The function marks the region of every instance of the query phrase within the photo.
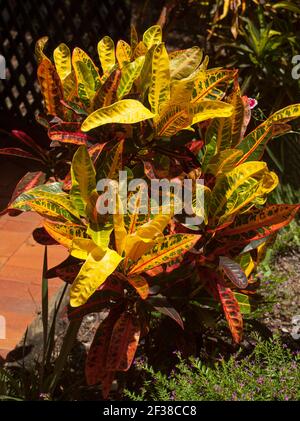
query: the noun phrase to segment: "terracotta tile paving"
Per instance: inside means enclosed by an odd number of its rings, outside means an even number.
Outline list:
[[[41,296],[41,280],[44,248],[33,240],[31,233],[35,227],[40,226],[41,218],[35,214],[31,213],[26,213],[13,218],[6,215],[0,218],[0,320],[2,315],[6,322],[6,339],[0,339],[0,355],[5,356],[20,340],[28,324],[30,323],[40,310]],[[59,246],[52,246],[48,248],[48,263],[49,267],[53,266],[63,260],[67,255],[67,251],[63,248]],[[60,279],[53,279],[49,281],[49,295],[54,294],[61,285]]]

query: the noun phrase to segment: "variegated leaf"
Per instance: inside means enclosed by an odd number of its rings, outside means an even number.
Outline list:
[[[179,51],[174,55],[170,57],[170,74],[172,80],[180,80],[189,77],[199,66],[201,62],[203,55],[203,51],[198,47],[197,46],[184,50]]]
[[[229,327],[235,343],[240,343],[242,339],[243,331],[243,320],[240,309],[239,304],[234,294],[231,289],[218,282],[216,286],[218,291],[219,296]]]
[[[147,281],[144,277],[140,276],[133,276],[135,277],[130,277],[129,276],[128,281],[130,284],[137,292],[143,300],[147,299],[149,292],[149,285]]]
[[[71,54],[69,48],[66,44],[62,43],[58,45],[53,54],[55,66],[58,74],[62,82],[62,83],[71,72],[72,70],[71,58]]]
[[[163,241],[155,245],[149,252],[145,254],[130,268],[129,273],[130,276],[138,274],[144,272],[162,264],[167,263],[177,258],[192,248],[196,242],[200,239],[201,235],[187,234],[173,234],[175,235],[166,236]]]
[[[300,204],[295,205],[275,204],[273,205],[268,205],[261,209],[256,209],[249,212],[238,215],[233,223],[224,230],[222,230],[222,235],[227,236],[232,236],[257,230],[260,228],[265,227],[274,232],[290,223],[300,209]]]
[[[87,117],[83,122],[81,127],[82,131],[88,131],[94,128],[110,123],[131,124],[135,123],[155,117],[153,113],[152,113],[138,101],[131,99],[123,99],[107,107],[102,108],[94,112]]]
[[[81,215],[86,215],[86,207],[90,202],[92,194],[96,189],[96,174],[95,169],[92,162],[89,154],[85,146],[80,146],[77,150],[73,158],[71,167],[72,187],[70,193],[70,197],[74,205],[80,214]]]
[[[72,241],[77,238],[88,238],[85,226],[75,224],[67,223],[63,223],[47,221],[45,219],[44,224],[44,228],[52,238],[60,244],[66,247],[70,250],[72,246]]]
[[[85,373],[88,386],[89,385],[94,385],[102,381],[105,377],[107,372],[106,369],[106,362],[108,354],[108,350],[109,344],[113,330],[113,328],[118,318],[117,316],[118,314],[111,311],[104,321],[102,321],[95,334],[94,338],[87,356],[85,368]]]
[[[78,307],[84,304],[93,293],[104,283],[108,276],[112,274],[118,266],[122,259],[115,250],[107,249],[105,252],[96,246],[89,255],[82,267],[77,277],[73,283],[70,292],[70,303],[72,307]]]
[[[135,60],[124,65],[122,69],[121,79],[118,87],[117,92],[118,99],[121,99],[129,93],[132,87],[134,82],[139,76],[142,68],[144,64],[145,58],[144,56],[140,56]]]
[[[151,110],[154,114],[158,114],[165,104],[169,101],[170,97],[170,78],[169,57],[163,42],[155,47],[153,52],[152,63],[152,69],[151,84],[150,84],[148,97],[151,108]]]
[[[112,371],[126,371],[130,368],[138,346],[141,330],[139,321],[135,315],[128,312],[124,312],[117,321],[114,326],[113,329],[107,354],[106,363],[106,369]]]
[[[278,183],[278,178],[275,173],[269,172],[266,163],[253,161],[244,163],[218,178],[212,193],[210,203],[210,216],[219,217],[219,225],[231,215],[252,203],[258,203],[263,204],[267,193],[273,190]]]
[[[233,79],[237,71],[218,69],[212,69],[203,73],[199,73],[199,77],[196,79],[195,84],[194,90],[192,96],[192,102],[197,102],[204,99],[209,100],[218,100],[222,99],[226,91],[228,85]]]
[[[117,100],[117,92],[118,88],[121,78],[121,72],[119,69],[115,69],[106,80],[97,92],[93,100],[93,109],[97,109],[109,106]]]
[[[229,117],[232,115],[233,109],[232,105],[227,103],[216,100],[201,100],[191,105],[190,109],[190,113],[193,115],[192,124],[195,124],[210,118],[219,117]]]
[[[104,73],[111,70],[112,68],[115,64],[115,52],[114,43],[112,39],[108,36],[105,36],[99,41],[98,46],[98,53],[103,72]]]
[[[220,256],[219,259],[219,267],[223,270],[225,274],[234,285],[240,289],[244,289],[246,288],[248,284],[248,280],[245,274],[240,265],[231,259],[225,256]]]
[[[155,119],[155,125],[157,133],[160,136],[170,137],[174,135],[179,131],[189,126],[192,121],[192,117],[189,112],[188,108],[184,105],[176,104],[172,105],[172,104],[164,109],[159,116],[159,118]]]
[[[128,43],[123,40],[119,40],[116,47],[116,57],[120,68],[121,70],[125,64],[126,66],[126,63],[129,63],[131,59],[131,47]]]
[[[160,25],[154,25],[147,29],[143,35],[143,42],[149,50],[153,45],[157,45],[161,43],[162,41],[162,30]]]
[[[59,77],[54,66],[49,59],[43,59],[39,65],[38,68],[37,74],[43,97],[44,101],[44,104],[47,114],[63,117],[63,107],[60,100],[63,100],[63,88]]]
[[[86,107],[90,107],[92,101],[96,93],[99,89],[101,85],[100,77],[97,68],[90,57],[84,51],[79,48],[74,48],[72,58],[72,63],[75,73],[77,88],[78,95],[81,100],[85,105]]]

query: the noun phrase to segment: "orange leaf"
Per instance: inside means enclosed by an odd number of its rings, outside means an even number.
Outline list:
[[[140,324],[136,316],[128,312],[124,312],[117,321],[114,326],[107,355],[106,369],[112,371],[127,371],[131,365],[139,342],[140,334]]]
[[[137,277],[130,277],[128,278],[128,282],[134,287],[142,299],[146,299],[148,297],[149,291],[149,286],[147,281],[144,277],[140,276],[135,276]]]
[[[63,90],[61,82],[54,65],[47,59],[43,59],[38,68],[37,74],[42,94],[44,99],[46,112],[51,115],[58,116],[63,116],[63,107],[60,101],[63,99]]]
[[[246,213],[238,215],[234,222],[228,227],[221,232],[222,236],[234,235],[244,233],[251,231],[256,230],[260,228],[267,227],[273,232],[285,226],[293,219],[300,208],[300,204],[293,205],[279,204],[275,204],[273,205],[268,205],[262,209],[256,209]]]
[[[93,385],[105,379],[106,373],[106,359],[108,354],[108,350],[109,344],[115,323],[117,319],[117,313],[110,313],[106,319],[102,322],[97,330],[95,335],[86,360],[85,371],[86,379],[88,385]]]
[[[222,303],[224,313],[228,323],[234,342],[240,343],[242,339],[243,329],[243,321],[238,302],[233,293],[231,289],[219,282],[217,282],[216,285],[221,303]]]

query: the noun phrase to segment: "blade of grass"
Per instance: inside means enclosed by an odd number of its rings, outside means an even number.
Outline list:
[[[57,385],[60,378],[62,372],[65,366],[68,356],[71,351],[77,336],[78,331],[81,325],[82,319],[74,320],[70,321],[67,331],[64,338],[60,353],[56,361],[54,368],[53,373],[49,378],[49,382],[48,393],[52,395]]]
[[[40,368],[40,393],[44,392],[43,388],[44,380],[45,369],[46,357],[46,350],[48,334],[48,305],[49,301],[48,290],[48,279],[46,278],[46,274],[48,267],[48,263],[47,246],[45,246],[44,253],[43,265],[42,280],[42,315],[43,337],[43,345],[42,360]]]

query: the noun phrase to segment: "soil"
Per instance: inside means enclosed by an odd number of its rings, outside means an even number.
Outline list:
[[[272,275],[262,280],[262,284],[265,284],[263,288],[263,295],[267,299],[271,292],[271,298],[273,302],[270,311],[265,312],[261,319],[273,332],[278,331],[290,335],[296,339],[298,330],[300,331],[300,247],[293,249],[289,249],[284,252],[277,255],[274,259],[272,266]],[[282,279],[282,281],[274,281],[274,278]]]

